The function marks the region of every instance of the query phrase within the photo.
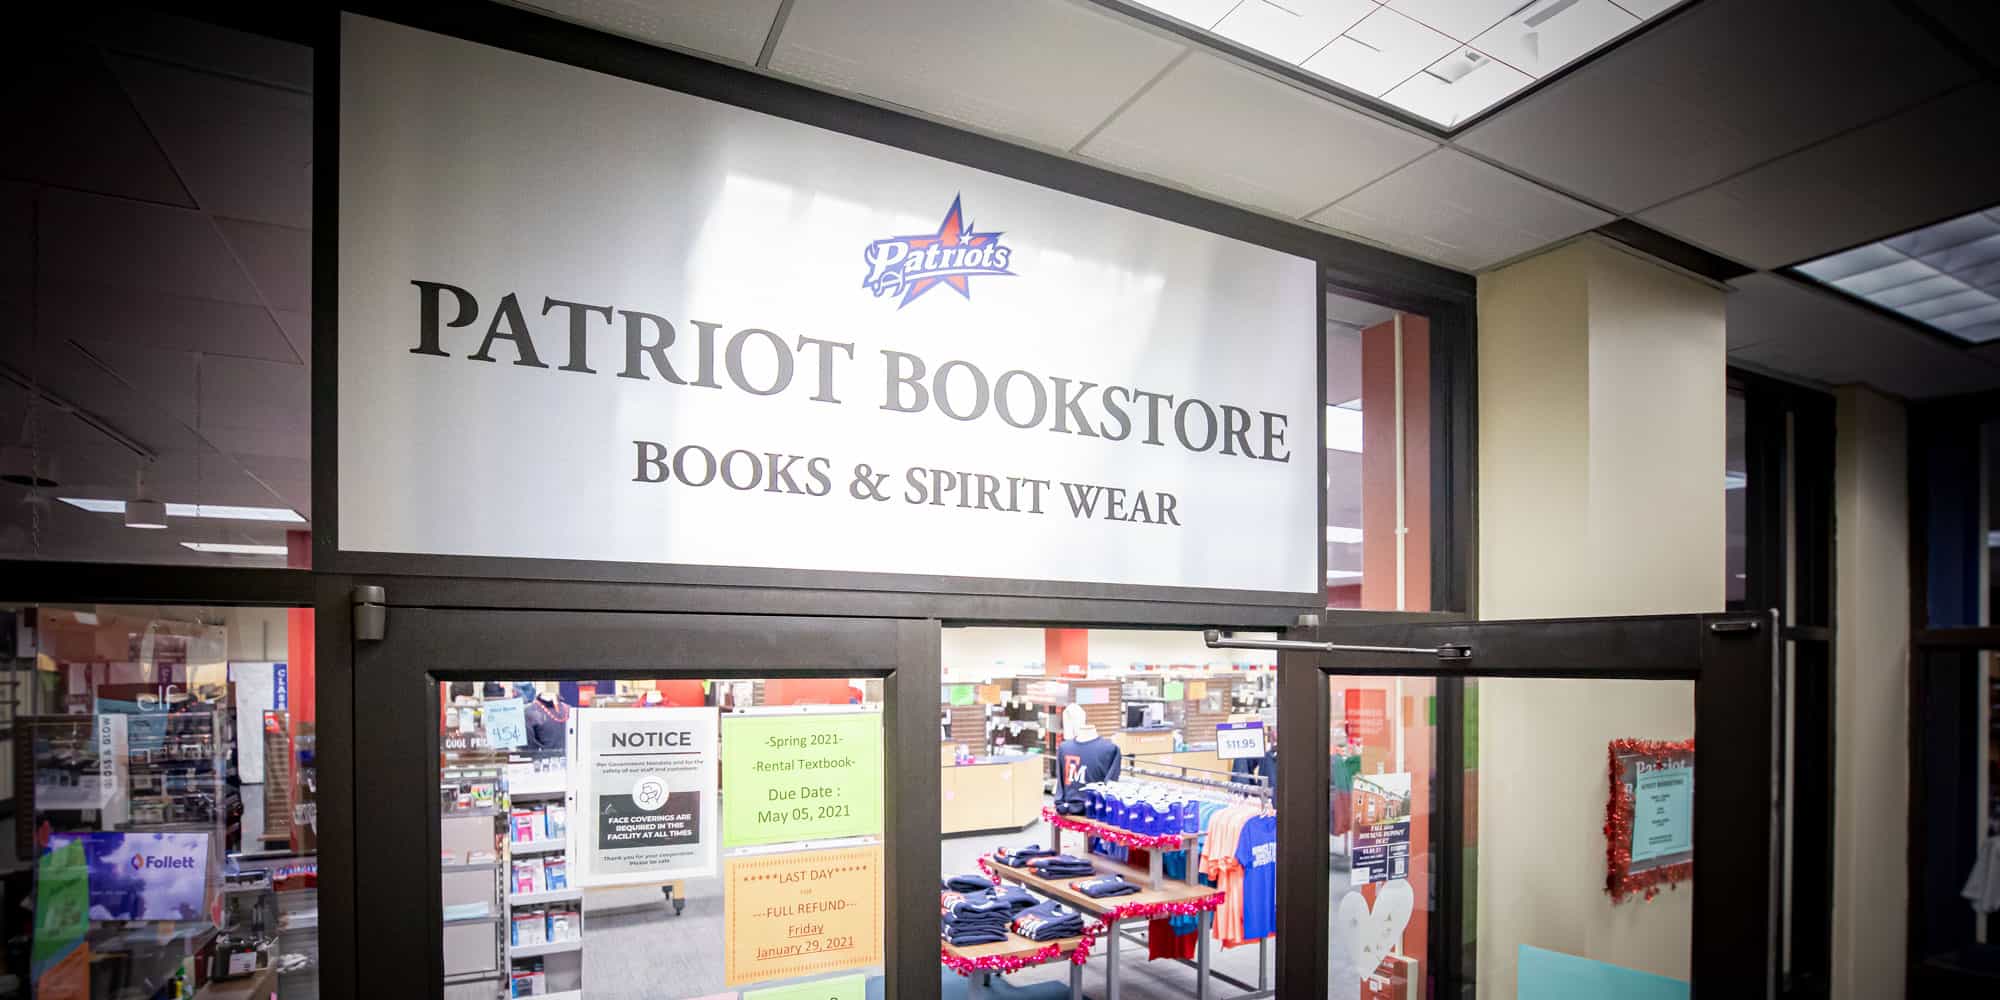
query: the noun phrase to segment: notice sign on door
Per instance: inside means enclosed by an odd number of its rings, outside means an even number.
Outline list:
[[[802,711],[768,715],[731,715],[722,721],[724,809],[723,841],[726,848],[875,835],[882,833],[883,764],[882,715],[873,711]]]
[[[1266,739],[1262,721],[1220,724],[1217,728],[1217,754],[1219,758],[1229,760],[1262,757],[1266,751]]]
[[[712,708],[575,709],[570,746],[570,854],[573,878],[581,885],[635,884],[714,875],[716,867],[717,710]]]
[[[725,985],[732,986],[879,965],[882,961],[883,921],[882,846],[870,846],[729,858],[725,863]]]

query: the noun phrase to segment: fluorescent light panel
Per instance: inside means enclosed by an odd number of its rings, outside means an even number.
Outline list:
[[[270,545],[203,542],[191,542],[183,541],[181,545],[194,551],[203,553],[266,556],[286,556],[287,548],[282,545]]]
[[[260,521],[305,524],[306,520],[296,512],[288,508],[174,503],[166,503],[166,512],[171,517]],[[124,514],[126,501],[116,500],[63,497],[61,502],[86,511],[97,513]]]
[[[1359,453],[1363,450],[1362,441],[1363,415],[1359,409],[1349,409],[1343,406],[1326,406],[1326,449]]]
[[[1980,344],[2000,339],[2000,206],[1972,213],[1798,265],[1793,270],[1824,285],[1899,315],[1965,343]]]
[[[1363,531],[1358,528],[1338,526],[1327,526],[1326,531],[1326,539],[1328,543],[1357,544],[1363,541]]]
[[[1681,4],[1679,0],[1504,0],[1134,0],[1141,5],[1221,39],[1300,69],[1343,91],[1416,115],[1444,128],[1454,128],[1541,79],[1566,68]]]

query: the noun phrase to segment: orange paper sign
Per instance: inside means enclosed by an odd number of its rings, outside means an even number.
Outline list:
[[[727,859],[725,865],[725,985],[733,986],[882,964],[883,932],[883,850],[879,844],[863,847],[798,852]]]

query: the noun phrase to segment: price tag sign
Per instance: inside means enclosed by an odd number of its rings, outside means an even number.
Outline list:
[[[527,746],[524,704],[517,699],[487,701],[482,713],[488,745],[496,749],[513,749]]]
[[[1260,720],[1251,722],[1219,724],[1217,731],[1217,753],[1220,758],[1229,760],[1260,757],[1266,753],[1267,747],[1264,726]]]

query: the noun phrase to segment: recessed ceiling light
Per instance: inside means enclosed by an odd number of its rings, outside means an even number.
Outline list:
[[[1793,272],[1963,342],[1978,344],[2000,339],[2000,207],[1971,213],[1797,265]]]
[[[303,524],[307,523],[303,517],[289,508],[173,503],[165,503],[165,513],[171,517],[264,521]],[[121,500],[61,497],[61,502],[88,512],[122,514],[126,511],[126,502]]]
[[[1335,582],[1360,579],[1364,575],[1362,571],[1348,570],[1328,570],[1325,575],[1327,582]]]
[[[1328,543],[1355,544],[1363,541],[1363,532],[1359,528],[1339,526],[1327,526],[1326,531],[1326,539]]]
[[[1363,415],[1359,409],[1349,409],[1339,406],[1327,406],[1326,411],[1326,449],[1359,453],[1363,450],[1362,443]]]
[[[270,556],[283,556],[287,554],[287,548],[282,545],[269,545],[202,542],[180,542],[182,546],[201,553]]]
[[[1612,0],[1395,0],[1248,0],[1238,4],[1186,0],[1124,0],[1181,22],[1183,33],[1215,41],[1223,50],[1246,51],[1295,68],[1333,89],[1422,118],[1449,130],[1494,107],[1533,82],[1564,69],[1681,5],[1681,0],[1649,0],[1619,3]]]

